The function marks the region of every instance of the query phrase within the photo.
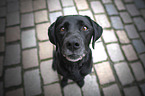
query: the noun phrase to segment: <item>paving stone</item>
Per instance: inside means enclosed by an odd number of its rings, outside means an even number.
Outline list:
[[[95,15],[96,22],[101,26],[104,28],[106,28],[111,27],[110,23],[106,15],[104,14],[100,14],[102,15]]]
[[[132,86],[134,87],[124,88],[124,90],[125,96],[141,96],[141,95],[138,88],[136,86]]]
[[[140,62],[134,62],[136,63],[132,63],[131,66],[132,69],[135,75],[136,80],[139,81],[145,79],[145,73],[143,68]]]
[[[139,56],[144,65],[145,68],[145,61],[144,57],[145,59],[145,54],[142,54]]]
[[[127,36],[127,35],[124,30],[120,30],[116,31],[116,32],[119,39],[122,44],[130,43],[130,41]]]
[[[21,15],[21,28],[30,27],[34,26],[34,17],[33,13],[29,13]]]
[[[145,29],[145,23],[143,19],[144,18],[139,17],[135,17],[134,19],[133,17],[133,20],[135,23],[139,31],[144,31]]]
[[[107,44],[107,49],[110,57],[113,62],[115,62],[119,61],[124,60],[124,57],[118,44],[109,44],[108,46]]]
[[[74,0],[79,11],[80,10],[88,9],[88,5],[86,0]]]
[[[22,43],[22,48],[25,49],[23,48],[28,48],[36,46],[36,40],[35,33],[35,29],[31,29],[23,31],[22,31],[21,35]],[[31,41],[31,42],[30,43],[30,41]]]
[[[104,96],[121,96],[120,90],[119,89],[117,85],[118,84],[114,84],[108,87],[104,88],[103,87]]]
[[[102,96],[100,94],[100,90],[98,85],[96,81],[96,76],[94,75],[87,75],[84,80],[85,82],[84,86],[82,88],[83,92],[83,96]]]
[[[71,85],[66,85],[68,86],[64,87],[63,91],[64,89],[64,95],[67,96],[82,96],[81,93],[81,91],[79,87],[75,84],[69,84]]]
[[[42,24],[38,24],[36,25],[36,29],[38,40],[48,40],[49,36],[48,38],[48,29],[50,25],[50,23],[44,23]]]
[[[132,61],[139,59],[138,58],[132,45],[131,44],[129,45],[123,45],[122,48],[124,52],[127,59],[127,60]]]
[[[130,3],[134,1],[135,0],[122,0],[126,3]]]
[[[112,83],[111,82],[115,81],[115,79],[112,72],[109,62],[102,62],[104,63],[96,64],[95,63],[95,68],[100,82],[100,84]]]
[[[7,16],[7,26],[16,25],[20,23],[20,17],[19,12],[11,12],[13,13],[8,13]]]
[[[46,0],[34,0],[33,2],[33,6],[34,10],[37,10],[46,8]]]
[[[20,49],[20,45],[18,44],[14,44],[12,45],[7,45],[6,47],[5,60],[4,64],[5,66],[12,65],[20,63],[21,56],[20,55],[20,51],[21,53]]]
[[[1,0],[0,6],[2,6],[6,5],[6,0]]]
[[[130,39],[131,38],[132,39],[139,38],[139,35],[134,25],[132,24],[130,25],[125,25],[125,29]]]
[[[12,12],[19,11],[19,2],[17,1],[13,1],[15,2],[8,3],[7,6],[7,12]]]
[[[4,52],[5,50],[5,40],[4,36],[0,36],[0,46],[1,44],[0,48],[0,52]]]
[[[102,0],[103,3],[112,3],[112,0]]]
[[[117,75],[118,76],[120,81],[122,85],[126,85],[132,83],[134,80],[130,70],[126,62],[122,62],[114,65]]]
[[[145,43],[145,32],[141,32],[143,33],[140,33],[142,38],[144,41]]]
[[[50,22],[52,23],[56,21],[55,20],[58,18],[56,17],[62,16],[62,12],[55,12],[53,13],[49,13]]]
[[[6,96],[24,96],[23,89],[24,88],[18,88],[20,89],[16,89],[12,91],[6,93]]]
[[[113,4],[106,4],[105,6],[108,13],[108,15],[118,15],[118,12]]]
[[[8,27],[6,30],[6,42],[11,42],[15,41],[20,40],[20,27],[18,26],[14,26],[16,27]]]
[[[47,12],[48,14],[47,10],[41,10],[43,11],[38,11],[34,13],[35,15],[35,23],[39,23],[48,21],[48,17]]]
[[[11,3],[15,1],[19,1],[17,0],[5,0],[9,3]]]
[[[123,24],[119,16],[112,16],[114,17],[110,17],[112,25],[115,29],[123,29]]]
[[[47,84],[55,82],[59,80],[58,77],[57,72],[52,69],[52,60],[47,61],[41,62],[40,67],[41,73],[43,80],[44,84]]]
[[[0,96],[3,96],[3,84],[4,83],[0,82]]]
[[[36,95],[41,94],[42,91],[41,86],[41,82],[40,78],[39,71],[38,69],[34,69],[36,70],[26,71],[24,74],[24,83],[25,95],[27,96],[31,96],[34,95],[32,96]]]
[[[100,1],[92,1],[91,3],[90,1],[91,7],[94,13],[105,13],[105,12],[104,8]]]
[[[63,8],[64,15],[77,15],[77,11],[75,7],[65,7],[67,8]]]
[[[79,11],[79,15],[88,16],[93,20],[94,20],[92,12],[90,10],[87,10],[83,11]]]
[[[131,16],[136,16],[140,15],[139,11],[138,10],[134,4],[126,4],[126,7]]]
[[[105,43],[116,42],[118,41],[115,35],[114,30],[104,30],[103,34],[102,35],[105,42]]]
[[[141,85],[140,86],[142,91],[145,96],[145,83]]]
[[[132,23],[132,20],[130,16],[127,12],[120,12],[120,15],[124,23]]]
[[[57,84],[47,85],[49,86],[44,86],[44,92],[45,96],[62,96],[60,86],[57,82]],[[54,91],[54,89],[55,89],[55,90]]]
[[[0,7],[0,14],[1,12],[0,17],[5,17],[6,15],[6,7]]]
[[[145,52],[145,46],[143,42],[141,41],[143,40],[138,39],[140,40],[132,40],[132,42],[138,54]]]
[[[126,9],[122,1],[120,0],[116,0],[114,1],[116,5],[118,10],[125,10]]]
[[[58,0],[47,0],[48,8],[49,11],[54,11],[61,10],[61,8],[60,1]],[[55,3],[55,7],[54,5]]]
[[[22,0],[20,4],[22,5],[20,5],[21,7],[20,9],[21,13],[29,12],[32,12],[33,11],[32,0]]]
[[[71,6],[75,5],[74,4],[73,0],[61,0],[63,8],[64,7]]]
[[[139,8],[140,9],[145,8],[145,2],[142,0],[134,0],[134,2],[138,9]]]
[[[2,76],[3,72],[3,56],[0,56],[0,78]],[[0,94],[0,96],[1,96],[1,95]]]
[[[25,50],[23,51],[22,56],[22,60],[23,68],[25,69],[35,67],[39,65],[38,60],[37,49],[35,48],[27,50]]]
[[[13,68],[10,68],[6,70],[5,71],[4,82],[5,80],[5,87],[7,88],[13,86],[17,86],[21,84],[22,82],[21,71],[21,67],[17,67]]]
[[[4,33],[5,31],[5,26],[6,22],[5,24],[5,19],[0,19],[0,33]]]
[[[100,43],[95,43],[95,49],[90,48],[92,49],[93,63],[94,61],[94,63],[102,61],[107,60],[107,55],[105,51],[105,49],[102,42],[98,42]],[[100,53],[101,55],[102,56],[99,55]],[[91,44],[90,46],[92,46]],[[97,53],[97,54],[96,55],[96,53]]]
[[[39,51],[40,59],[45,59],[54,57],[52,56],[53,54],[53,45],[49,42],[51,41],[46,41],[48,42],[43,42],[39,43]]]
[[[141,12],[141,13],[145,20],[145,9],[143,9],[139,11]]]

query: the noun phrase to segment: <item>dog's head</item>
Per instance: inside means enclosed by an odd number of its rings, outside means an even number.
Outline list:
[[[59,47],[60,52],[67,60],[72,62],[76,62],[80,60],[86,55],[88,50],[89,50],[89,46],[92,36],[93,38],[92,42],[92,46],[94,49],[95,41],[99,39],[102,34],[102,27],[101,27],[95,22],[88,17],[88,16],[73,15],[71,16],[62,16],[58,17],[56,21],[50,26],[48,30],[48,34],[50,42],[56,45],[57,50]]]

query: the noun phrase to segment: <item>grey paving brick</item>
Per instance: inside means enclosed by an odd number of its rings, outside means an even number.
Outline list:
[[[48,14],[47,10],[41,10],[43,11],[38,11],[34,13],[35,17],[35,23],[39,23],[48,21],[48,17],[47,12]]]
[[[79,11],[79,15],[89,16],[92,20],[94,20],[92,12],[90,10],[87,10],[83,11]]]
[[[130,43],[130,41],[127,36],[126,32],[123,30],[120,30],[116,31],[116,32],[120,42],[123,44]]]
[[[42,9],[46,8],[46,0],[34,0],[33,3],[33,9],[36,10]]]
[[[63,8],[64,15],[77,15],[78,14],[76,8],[74,7],[65,7],[67,8]]]
[[[6,48],[5,58],[4,62],[5,60],[4,64],[5,66],[12,65],[20,63],[21,56],[20,55],[20,51],[21,53],[20,49],[20,45],[18,44],[14,44],[12,45],[7,45]]]
[[[16,1],[18,0],[5,0],[9,3]]]
[[[1,12],[0,17],[5,17],[6,15],[6,7],[0,7],[0,14]]]
[[[48,85],[49,86],[44,86],[44,95],[47,96],[62,96],[60,86],[57,82],[56,84]]]
[[[136,63],[132,63],[131,66],[132,69],[135,75],[136,80],[139,81],[145,79],[145,73],[143,68],[140,62],[134,62]]]
[[[111,27],[110,23],[106,15],[104,14],[100,14],[102,15],[95,15],[96,22],[101,26],[104,28],[108,28]]]
[[[126,9],[122,1],[123,0],[116,0],[114,1],[116,5],[118,10],[125,10]]]
[[[122,63],[115,64],[114,66],[117,74],[122,85],[124,85],[132,83],[134,80],[134,79],[128,66],[126,62],[122,62]]]
[[[49,15],[50,21],[51,23],[56,22],[54,21],[58,18],[56,17],[62,16],[62,12],[53,12],[55,13],[50,13]]]
[[[134,2],[138,9],[139,8],[140,9],[145,8],[145,2],[142,0],[134,0]]]
[[[141,13],[145,20],[145,9],[143,9],[139,11],[141,12]]]
[[[30,27],[34,26],[34,17],[33,13],[29,13],[21,15],[21,28]]]
[[[6,96],[24,96],[23,89],[24,88],[20,88],[15,90],[14,90],[6,93]]]
[[[50,25],[50,23],[45,23],[41,24],[37,24],[36,26],[36,29],[38,40],[48,40],[48,34],[47,36],[48,32],[48,28]]]
[[[6,24],[5,19],[0,19],[0,33],[4,33],[5,31],[5,26]]]
[[[113,62],[115,62],[119,61],[124,60],[124,57],[118,44],[109,44],[108,46],[107,44],[107,49],[110,57]]]
[[[8,3],[7,6],[7,12],[12,12],[19,11],[19,2],[17,1],[13,1],[15,2]]]
[[[60,1],[58,0],[47,0],[48,8],[49,11],[54,11],[61,10],[61,8]],[[55,7],[54,5],[55,3]]]
[[[145,83],[143,84],[140,85],[140,86],[143,93],[145,96]]]
[[[120,15],[124,23],[132,23],[132,20],[130,16],[127,12],[120,12]]]
[[[32,0],[21,0],[20,7],[20,9],[21,13],[30,12],[32,12],[33,11]]]
[[[114,30],[105,30],[103,31],[104,33],[102,35],[105,42],[105,43],[116,42],[118,41],[115,35]]]
[[[144,57],[145,59],[145,54],[142,54],[139,56],[144,65],[145,68],[145,61]]]
[[[6,0],[1,0],[0,6],[2,6],[6,5]]]
[[[26,71],[24,74],[24,83],[25,95],[27,96],[31,96],[34,95],[32,96],[36,95],[41,94],[42,90],[41,87],[41,83],[40,79],[39,70],[38,69],[34,69],[36,70]]]
[[[126,4],[126,7],[131,16],[136,16],[140,15],[139,11],[138,10],[134,4]]]
[[[140,33],[142,38],[144,41],[145,43],[145,32],[141,32],[143,33]]]
[[[123,29],[123,24],[119,16],[112,16],[114,17],[110,17],[112,25],[115,29]]]
[[[0,52],[4,52],[5,50],[5,40],[4,36],[0,36],[0,44],[1,44],[0,48]]]
[[[103,3],[112,3],[112,0],[102,0]]]
[[[143,42],[141,41],[143,40],[138,39],[140,40],[132,40],[132,42],[138,54],[143,53],[141,52],[145,52],[145,46]]]
[[[102,61],[107,60],[107,55],[104,47],[102,42],[98,42],[100,43],[95,43],[95,49],[92,49],[93,62],[95,63],[98,62]],[[100,55],[102,56],[98,55],[98,54],[102,54]],[[96,54],[96,53],[97,53],[97,54]]]
[[[58,76],[56,70],[55,73],[53,69],[52,71],[52,60],[47,61],[41,62],[40,67],[41,73],[43,80],[44,84],[47,84],[52,83],[58,81]]]
[[[113,4],[106,4],[105,6],[107,11],[109,15],[118,15],[119,14],[117,10]]]
[[[0,96],[3,96],[3,92],[4,94],[3,89],[3,84],[4,83],[0,82]]]
[[[21,39],[22,43],[22,48],[25,49],[23,48],[28,48],[36,46],[36,40],[35,33],[35,29],[31,29],[23,31],[22,32],[21,37],[22,41]],[[30,41],[31,41],[31,42],[30,43]]]
[[[96,76],[94,75],[87,75],[84,80],[85,82],[84,86],[82,88],[83,92],[83,96],[102,96],[100,94],[100,90],[98,85],[96,81]]]
[[[103,88],[104,95],[107,96],[121,96],[120,90],[119,89],[117,85],[118,84],[114,84],[110,86],[109,87]]]
[[[3,58],[4,60],[3,56],[0,56],[0,78],[2,76],[3,72]]]
[[[143,19],[144,18],[139,17],[135,17],[134,19],[133,17],[133,20],[137,27],[139,31],[144,31],[145,29],[145,23]]]
[[[129,45],[123,45],[122,48],[124,52],[127,59],[127,60],[132,61],[139,59],[138,58],[132,45],[131,44]]]
[[[20,27],[18,26],[14,26],[16,27],[12,27],[6,28],[6,42],[11,42],[15,41],[20,40]]]
[[[63,8],[64,7],[71,6],[75,5],[74,4],[73,0],[61,0]]]
[[[95,67],[99,80],[101,85],[102,84],[110,83],[114,81],[115,81],[115,79],[113,75],[113,73],[110,66],[109,62],[102,62],[104,63],[96,64]]]
[[[130,3],[134,1],[135,0],[122,0],[126,3]]]
[[[131,38],[132,39],[139,38],[139,35],[134,25],[132,24],[130,25],[125,25],[125,29],[130,39]]]
[[[8,13],[7,16],[7,26],[15,25],[20,24],[20,17],[19,12],[11,12],[13,13]]]
[[[88,9],[88,7],[87,0],[74,0],[79,11],[80,10]]]
[[[91,7],[94,13],[105,13],[105,11],[103,6],[100,1],[92,1],[90,2],[91,6]]]
[[[125,96],[141,96],[141,95],[138,88],[136,86],[132,86],[134,87],[124,88],[124,90]]]
[[[36,48],[32,48],[34,49],[24,50],[22,53],[22,60],[23,68],[25,69],[35,67],[39,65],[38,60],[37,49]]]
[[[21,71],[21,67],[17,67],[13,68],[10,68],[6,70],[5,71],[4,82],[5,80],[5,87],[7,88],[13,86],[17,86],[21,84],[22,82]]]
[[[81,93],[81,91],[79,87],[75,84],[69,84],[71,85],[66,85],[68,86],[64,87],[63,91],[64,89],[64,95],[67,96],[82,96]]]

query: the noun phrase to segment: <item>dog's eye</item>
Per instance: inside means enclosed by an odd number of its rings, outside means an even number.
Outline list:
[[[87,26],[83,26],[82,30],[85,31],[89,28],[85,27]]]
[[[63,26],[60,30],[61,32],[65,31],[65,28]]]

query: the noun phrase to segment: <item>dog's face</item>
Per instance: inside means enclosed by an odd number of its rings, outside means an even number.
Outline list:
[[[102,32],[102,28],[96,23],[89,18],[90,17],[84,16],[77,15],[73,16],[62,16],[57,19],[49,28],[48,33],[51,44],[52,42],[58,48],[60,52],[66,59],[67,60],[71,62],[76,62],[82,59],[87,53],[89,49],[89,45],[92,37],[93,37],[92,45],[94,49],[95,40],[96,41],[101,36]]]

